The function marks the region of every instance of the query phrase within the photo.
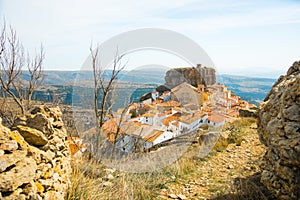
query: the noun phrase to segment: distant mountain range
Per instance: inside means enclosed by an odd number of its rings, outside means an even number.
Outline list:
[[[164,84],[164,77],[167,70],[168,69],[164,69],[156,68],[154,69],[149,68],[145,69],[126,71],[121,71],[117,79],[123,82],[143,83],[148,84],[148,83],[153,84]],[[73,85],[74,81],[92,80],[93,78],[93,73],[90,71],[45,71],[44,73],[45,77],[44,84],[49,85]],[[111,70],[105,70],[103,74],[104,79],[105,78],[109,78],[111,73]],[[23,78],[27,80],[31,77],[25,72],[23,76]]]
[[[60,92],[64,98],[68,98],[60,101],[69,104],[72,100],[73,85],[75,80],[83,87],[92,87],[93,74],[89,71],[45,71],[45,76],[44,85],[40,91],[36,93],[36,98],[42,100],[49,100],[53,99],[50,95],[56,95],[60,96]],[[223,75],[217,76],[217,82],[224,84],[237,95],[253,104],[257,105],[262,102],[266,95],[270,90],[276,79],[266,78],[255,78],[251,77],[230,75]],[[117,80],[121,87],[128,87],[128,83],[134,83],[136,89],[138,88],[137,92],[134,92],[133,99],[139,99],[135,95],[140,95],[144,91],[148,92],[156,87],[165,83],[164,77],[167,70],[166,68],[145,68],[143,69],[128,71],[122,71]],[[108,78],[112,71],[106,70],[103,74],[104,78]],[[29,78],[28,74],[24,73],[24,80]],[[53,94],[52,90],[56,91]]]

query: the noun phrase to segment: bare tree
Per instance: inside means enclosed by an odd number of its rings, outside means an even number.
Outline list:
[[[113,61],[113,67],[109,78],[105,79],[103,75],[104,75],[105,71],[100,61],[99,47],[97,47],[93,52],[92,46],[91,44],[90,50],[92,61],[92,66],[94,78],[94,110],[98,127],[101,128],[104,122],[104,120],[106,116],[110,111],[112,107],[112,103],[108,100],[114,89],[114,84],[120,72],[125,68],[126,64],[122,64],[121,61],[124,56],[124,54],[122,55],[118,55],[118,51],[117,51]]]
[[[1,57],[1,56],[4,50],[5,42],[5,30],[6,26],[4,22],[4,24],[1,32],[0,39],[0,59]]]
[[[125,68],[126,64],[122,64],[121,60],[125,55],[119,55],[118,50],[117,50],[113,60],[112,67],[111,71],[106,70],[105,67],[101,63],[101,59],[99,46],[93,51],[93,45],[90,46],[91,62],[93,73],[93,103],[94,111],[96,122],[96,134],[94,134],[92,139],[93,143],[92,148],[94,153],[99,160],[102,158],[101,151],[99,151],[100,146],[105,149],[108,144],[103,140],[102,127],[105,121],[108,114],[111,114],[113,97],[113,92],[116,88],[116,81],[121,71]],[[118,124],[117,136],[120,131],[120,128]]]
[[[39,53],[36,55],[35,55],[34,59],[30,60],[29,54],[27,57],[28,58],[27,63],[27,69],[29,73],[30,77],[28,85],[28,92],[26,97],[29,107],[31,104],[31,102],[33,93],[39,85],[43,80],[44,76],[43,75],[43,70],[42,66],[45,56],[43,48],[43,46],[41,45]]]
[[[44,58],[44,51],[42,45],[37,55],[32,59],[29,55],[25,56],[24,49],[22,44],[18,38],[15,30],[10,26],[7,31],[6,28],[5,23],[1,31],[0,46],[0,80],[2,89],[16,102],[22,114],[24,115],[30,106],[32,98],[33,93],[41,82],[43,76],[42,69],[42,65]],[[21,79],[24,72],[23,70],[28,70],[29,76],[29,80]]]

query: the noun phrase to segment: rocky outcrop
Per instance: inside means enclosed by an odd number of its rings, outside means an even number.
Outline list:
[[[242,117],[251,117],[256,118],[257,116],[257,107],[250,109],[243,108],[239,109],[239,116]]]
[[[216,72],[214,68],[207,67],[203,67],[200,63],[199,65],[198,63],[197,68],[200,73],[200,74],[203,78],[203,84],[208,85],[212,85],[216,83]]]
[[[294,63],[285,76],[281,76],[274,85],[264,101],[260,106],[258,113],[258,130],[261,142],[267,146],[267,150],[262,163],[263,172],[262,173],[261,181],[278,199],[300,199],[300,61]]]
[[[167,71],[166,74],[165,78],[166,84],[164,84],[168,87],[172,88],[184,82],[186,82],[192,85],[197,87],[197,83],[198,83],[202,82],[202,78],[200,75],[200,74],[196,68],[175,68]]]
[[[70,175],[71,171],[69,155],[69,149],[66,140],[67,134],[62,121],[59,108],[49,108],[45,106],[41,106],[34,109],[30,115],[18,119],[11,130],[5,127],[0,122],[0,199],[58,199],[64,199],[65,194],[70,183]]]
[[[171,69],[166,72],[165,81],[166,81],[165,85],[170,88],[172,88],[184,82],[186,82],[194,86],[195,87],[197,87],[199,83],[202,84],[207,85],[211,85],[215,83],[216,82],[216,78],[215,71],[213,68],[202,67],[201,65],[198,65],[197,68],[192,67],[186,68],[175,68]]]

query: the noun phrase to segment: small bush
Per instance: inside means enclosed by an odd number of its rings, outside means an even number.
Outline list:
[[[215,150],[219,152],[220,152],[226,149],[229,143],[228,144],[228,139],[223,137],[220,137],[216,143],[214,147]]]

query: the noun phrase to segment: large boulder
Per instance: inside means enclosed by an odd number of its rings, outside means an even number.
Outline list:
[[[40,131],[36,129],[30,127],[19,125],[15,127],[14,126],[14,130],[17,130],[24,138],[30,145],[37,146],[42,146],[46,144],[47,144],[48,140],[46,136]]]
[[[27,126],[38,130],[42,132],[46,135],[48,136],[52,134],[53,134],[54,130],[53,129],[52,123],[53,121],[49,116],[48,118],[45,114],[39,113],[34,114],[36,115],[29,115],[31,116],[27,117],[26,124]],[[51,121],[49,120],[51,119]]]
[[[262,104],[260,105],[258,113],[258,130],[261,142],[268,147],[262,163],[262,174],[261,181],[278,199],[300,199],[300,61],[294,63],[285,76],[281,76],[274,85]]]

